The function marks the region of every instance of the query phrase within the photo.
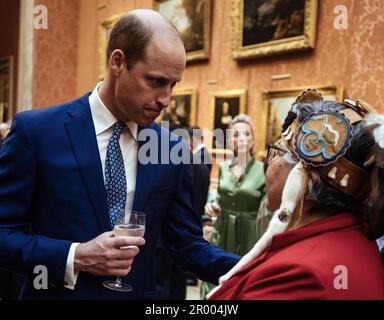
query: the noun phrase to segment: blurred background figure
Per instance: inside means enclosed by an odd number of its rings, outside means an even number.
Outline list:
[[[192,154],[193,188],[193,192],[194,196],[193,201],[193,207],[198,216],[201,218],[203,231],[212,224],[211,218],[205,214],[205,210],[204,208],[207,201],[210,183],[210,174],[212,166],[212,159],[203,142],[202,129],[196,125],[188,129],[189,137],[189,143]],[[197,280],[192,274],[187,274],[186,280],[188,285],[197,285]]]
[[[230,146],[234,155],[233,159],[222,162],[219,168],[219,174],[218,197],[212,202],[206,203],[205,212],[216,220],[214,226],[211,242],[224,250],[235,253],[241,256],[247,253],[261,235],[256,233],[256,226],[257,214],[261,201],[265,194],[265,176],[262,162],[256,160],[254,156],[254,137],[250,117],[241,113],[233,119],[230,124],[231,133],[230,140]],[[213,286],[207,283],[202,283],[201,296],[203,298]],[[258,232],[262,233],[264,230]]]
[[[164,111],[164,115],[162,121],[169,121],[169,127],[170,131],[172,131],[178,128],[185,127],[187,122],[187,120],[184,115],[180,112],[177,100],[173,98],[171,98],[169,105]]]
[[[191,158],[193,186],[193,208],[198,217],[203,223],[210,223],[210,218],[204,214],[204,207],[207,201],[210,182],[210,171],[212,163],[211,157],[205,146],[202,142],[202,131],[200,127],[195,126],[190,128],[176,128],[173,132],[183,137],[189,144],[191,152]],[[197,279],[191,274],[180,269],[176,264],[174,260],[171,256],[165,249],[161,241],[157,245],[157,286],[159,291],[162,292],[161,299],[178,300],[184,300],[186,297],[186,285],[197,285]]]
[[[204,164],[206,165],[209,171],[209,175],[211,173],[212,165],[212,159],[210,154],[207,149],[205,144],[204,143],[204,137],[203,137],[201,128],[197,126],[192,126],[192,127],[188,129],[189,135],[189,141],[192,154],[193,158],[193,163],[195,164],[199,163]]]

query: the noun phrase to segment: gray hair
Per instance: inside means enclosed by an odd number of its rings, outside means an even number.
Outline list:
[[[252,126],[251,117],[245,114],[240,114],[236,116],[232,119],[230,125],[233,126],[237,123],[244,123],[248,124],[251,128],[252,130]],[[253,135],[253,132],[252,133]]]

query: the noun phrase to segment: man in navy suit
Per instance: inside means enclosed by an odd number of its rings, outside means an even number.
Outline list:
[[[166,246],[181,267],[189,270],[203,280],[215,282],[238,261],[239,257],[222,251],[203,240],[199,216],[193,210],[192,178],[190,164],[168,161],[172,148],[178,146],[188,150],[186,142],[153,122],[169,102],[173,86],[181,80],[186,61],[184,46],[176,29],[157,12],[149,10],[134,10],[119,20],[111,31],[107,52],[108,62],[105,78],[93,91],[74,101],[43,110],[35,110],[17,114],[6,142],[0,152],[0,266],[25,275],[28,279],[21,294],[22,298],[51,299],[155,299],[155,247],[160,233]],[[111,190],[123,200],[125,208],[146,212],[146,230],[145,239],[137,237],[114,237],[112,230],[112,214],[116,208],[111,205]],[[103,280],[124,276],[134,290],[126,294],[103,288]],[[36,278],[46,267],[48,278],[48,287],[36,286]],[[123,198],[120,189],[110,183],[117,176],[124,187]],[[158,151],[146,162],[147,150]],[[123,250],[118,248],[129,245],[134,247]],[[112,154],[110,147],[114,143]]]

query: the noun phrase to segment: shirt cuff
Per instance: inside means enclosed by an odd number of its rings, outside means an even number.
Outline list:
[[[78,270],[74,271],[74,261],[75,251],[77,247],[80,243],[72,243],[68,254],[65,273],[65,283],[64,287],[69,289],[74,290],[79,272]]]

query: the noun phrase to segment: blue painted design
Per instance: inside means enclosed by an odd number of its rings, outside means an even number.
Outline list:
[[[303,159],[306,163],[315,165],[326,164],[331,162],[344,153],[349,146],[349,139],[351,132],[351,126],[345,117],[341,114],[335,111],[320,111],[309,116],[303,123],[299,129],[299,132],[296,137],[295,143],[296,151],[301,159]],[[332,127],[332,125],[329,121],[329,116],[331,115],[335,116],[339,119],[335,122],[338,124],[342,124],[346,133],[345,139],[337,151],[334,149],[339,145],[340,133],[340,127],[338,130]],[[321,132],[307,127],[314,121],[323,121]],[[320,145],[320,148],[316,148],[317,150],[313,152],[307,150],[305,144],[309,139],[313,145]],[[333,141],[330,141],[323,135],[326,131],[327,129],[334,137]],[[330,145],[330,143],[335,153],[329,153],[326,147]],[[300,130],[304,134],[300,139]],[[313,158],[321,156],[321,160]]]

